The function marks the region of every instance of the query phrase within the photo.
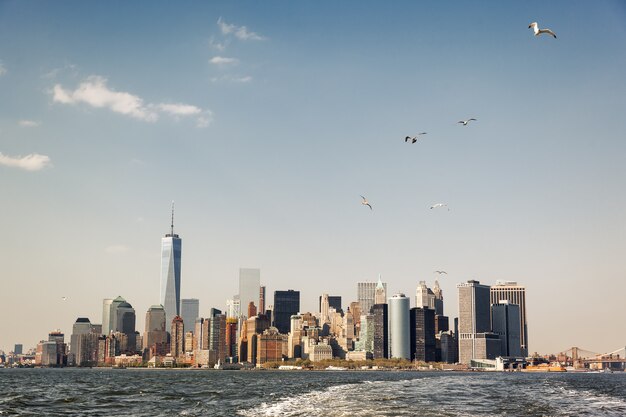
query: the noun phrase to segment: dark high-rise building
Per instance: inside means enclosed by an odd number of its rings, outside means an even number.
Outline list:
[[[166,313],[166,323],[171,322],[175,316],[180,316],[181,312],[180,307],[181,271],[181,264],[182,242],[178,234],[174,234],[174,206],[172,201],[171,230],[162,238],[161,263],[160,292],[160,300]]]
[[[388,358],[389,351],[388,334],[389,336],[388,327],[388,304],[375,304],[372,308],[372,312],[374,323],[374,330],[373,343],[374,347],[373,352],[373,358],[375,359]]]
[[[133,354],[136,353],[136,337],[135,328],[136,318],[135,311],[131,304],[125,301],[123,301],[115,306],[116,310],[114,316],[116,320],[114,331],[124,333],[127,337],[126,352],[121,353],[129,353]]]
[[[199,312],[199,299],[181,299],[181,316],[183,320],[185,332],[189,331],[194,332],[195,330],[195,320],[200,317]]]
[[[447,316],[439,315],[435,313],[435,334],[437,334],[441,331],[448,331],[449,329],[449,319]]]
[[[520,328],[520,306],[515,304],[511,304],[507,301],[500,301],[500,303],[491,305],[492,313],[492,329],[494,333],[500,336],[501,344],[501,354],[504,356],[517,357],[522,356]]]
[[[281,334],[287,334],[290,329],[290,322],[291,316],[297,314],[300,309],[300,291],[289,290],[285,291],[274,291],[274,327],[276,327]]]
[[[464,364],[469,364],[472,359],[495,359],[495,351],[494,346],[499,343],[498,336],[491,333],[490,287],[486,285],[481,285],[479,281],[471,280],[457,285],[459,297],[459,332],[458,336],[459,344],[459,361]]]
[[[521,353],[522,356],[528,356],[528,329],[526,317],[526,294],[525,287],[517,284],[517,282],[503,281],[497,281],[495,285],[491,287],[491,304],[498,304],[500,301],[507,300],[512,304],[518,305],[520,309],[520,331]]]
[[[342,297],[340,296],[333,296],[329,295],[328,298],[328,307],[333,307],[338,312],[343,312],[341,305],[342,305]],[[321,313],[322,309],[322,296],[319,296],[319,310]]]
[[[97,363],[98,349],[98,337],[100,336],[101,328],[93,326],[88,318],[79,317],[74,324],[71,337],[70,354],[72,358],[72,364],[79,366],[95,366]]]
[[[435,313],[434,309],[416,307],[410,310],[410,340],[411,360],[429,362],[436,361],[435,323]]]
[[[152,348],[156,345],[160,345],[161,346],[167,343],[167,333],[166,326],[165,311],[161,305],[153,305],[148,310],[146,314],[145,325],[145,330],[143,340],[143,347],[148,350]]]
[[[23,352],[23,345],[21,344],[15,344],[14,349],[14,354],[19,355],[21,355]]]

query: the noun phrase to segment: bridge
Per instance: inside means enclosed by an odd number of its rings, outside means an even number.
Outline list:
[[[558,361],[568,366],[572,366],[577,369],[603,369],[608,368],[612,370],[622,370],[626,369],[626,347],[620,348],[612,352],[606,353],[598,353],[577,347],[572,347],[560,353],[557,357]]]

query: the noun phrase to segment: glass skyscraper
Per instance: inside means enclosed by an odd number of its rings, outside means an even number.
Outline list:
[[[180,315],[180,295],[181,273],[181,255],[182,241],[177,234],[174,233],[174,212],[172,203],[172,219],[170,232],[162,238],[161,253],[160,299],[166,313],[166,323],[171,323],[174,317]]]
[[[291,316],[299,313],[300,305],[300,292],[292,290],[282,291],[278,290],[274,292],[274,325],[282,335],[290,332],[290,322]]]
[[[260,270],[253,268],[240,268],[239,279],[239,288],[240,310],[240,315],[247,317],[248,313],[249,302],[253,302],[257,310],[259,306],[260,284]]]

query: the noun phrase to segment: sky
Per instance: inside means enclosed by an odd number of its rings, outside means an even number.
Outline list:
[[[181,298],[198,298],[203,317],[237,293],[239,268],[259,268],[271,304],[274,290],[300,289],[302,311],[316,311],[320,294],[342,295],[344,304],[356,300],[357,281],[376,281],[380,273],[391,293],[403,292],[413,300],[418,282],[440,280],[446,316],[458,315],[457,284],[473,279],[492,286],[499,279],[526,285],[530,352],[555,353],[575,346],[599,353],[624,348],[626,306],[626,141],[626,3],[618,1],[430,2],[394,1],[242,2],[0,1],[0,6],[0,230],[0,349],[10,352],[16,342],[32,348],[54,328],[69,334],[77,316],[101,324],[102,300],[122,295],[137,311],[137,328],[142,334],[146,310],[159,302],[160,240],[169,229],[171,201],[175,201],[175,231],[183,238]],[[534,36],[529,23],[552,29],[558,37]],[[414,145],[403,139],[426,131]],[[361,195],[366,196],[374,210],[361,205]],[[466,118],[477,118],[466,126],[456,123]],[[446,203],[447,208],[429,209],[435,203]]]

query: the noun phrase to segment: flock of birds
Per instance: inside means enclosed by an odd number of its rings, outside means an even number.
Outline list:
[[[547,34],[553,36],[556,40],[557,36],[551,29],[540,29],[537,22],[533,22],[527,27],[533,29],[534,36],[539,36],[543,34]],[[405,136],[405,143],[409,143],[414,144],[418,141],[420,137],[427,134],[427,132],[420,132],[413,136]],[[450,209],[446,203],[436,203],[429,208],[432,209],[447,208],[448,212]],[[465,120],[460,120],[456,123],[461,125],[466,126],[471,122],[477,121],[477,118],[469,118]],[[367,198],[361,195],[362,200],[361,204],[370,208],[370,210],[373,210],[372,206],[367,199]],[[441,270],[433,271],[439,275],[443,274],[447,274],[447,272]]]

